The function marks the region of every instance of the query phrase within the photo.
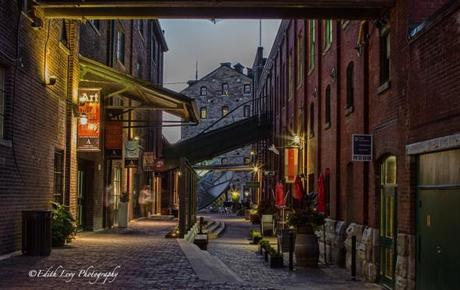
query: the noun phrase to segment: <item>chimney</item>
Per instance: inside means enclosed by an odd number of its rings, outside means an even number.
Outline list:
[[[234,68],[237,72],[242,73],[243,73],[244,66],[239,63],[238,62],[235,66],[234,64]]]
[[[253,70],[251,68],[247,68],[247,76],[252,79],[253,77]]]

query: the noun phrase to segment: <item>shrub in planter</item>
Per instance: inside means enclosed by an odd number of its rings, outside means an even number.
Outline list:
[[[75,238],[77,227],[74,219],[70,212],[68,207],[55,202],[51,202],[53,208],[52,213],[52,221],[51,225],[52,233],[52,245],[56,247],[65,245],[65,243],[69,243]]]
[[[270,245],[270,244],[268,240],[262,239],[259,243],[259,254],[263,254],[266,249],[271,246]]]
[[[282,268],[283,266],[283,256],[282,254],[277,252],[272,247],[273,251],[270,251],[268,257],[268,262],[271,268]]]
[[[260,241],[261,239],[262,241],[262,234],[258,231],[254,231],[252,234],[252,243],[257,245]]]

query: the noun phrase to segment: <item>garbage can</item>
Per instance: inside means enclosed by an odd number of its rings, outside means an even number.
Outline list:
[[[52,240],[51,221],[51,211],[45,211],[36,210],[32,211],[22,211],[22,252],[24,255],[37,256],[48,256],[51,251]]]

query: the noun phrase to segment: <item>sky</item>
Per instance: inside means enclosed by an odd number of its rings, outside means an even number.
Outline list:
[[[195,79],[196,69],[196,62],[198,62],[198,78],[202,77],[216,68],[223,62],[240,63],[247,67],[252,67],[259,41],[259,20],[217,20],[216,24],[208,20],[160,20],[162,28],[165,32],[165,36],[169,49],[165,54],[164,79],[164,86],[179,92],[187,87],[186,81]],[[281,20],[262,20],[262,42],[265,57],[269,54],[280,24]],[[163,133],[172,144],[180,139],[180,128],[164,128]],[[175,117],[165,114],[164,120],[178,120]]]

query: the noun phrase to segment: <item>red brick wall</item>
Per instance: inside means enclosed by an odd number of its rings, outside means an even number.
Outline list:
[[[76,46],[72,45],[77,37],[73,23],[67,27],[70,50],[64,48],[60,41],[61,20],[44,21],[44,27],[38,31],[31,30],[31,22],[18,12],[16,0],[2,6],[0,10],[0,63],[7,68],[6,100],[6,138],[0,141],[0,254],[20,249],[21,233],[21,211],[33,209],[50,209],[49,201],[53,200],[54,186],[54,153],[56,149],[66,151],[66,98],[72,95],[73,83],[72,79],[74,72],[69,70],[69,63],[74,62],[68,55],[75,55]],[[16,62],[9,57],[16,58],[16,32],[19,14],[21,16],[19,38],[19,54]],[[45,75],[54,75],[58,78],[55,86],[44,86]],[[67,185],[67,195],[75,196],[75,185]],[[66,159],[66,166],[71,166],[72,156]],[[71,202],[71,210],[75,212],[74,204]]]

